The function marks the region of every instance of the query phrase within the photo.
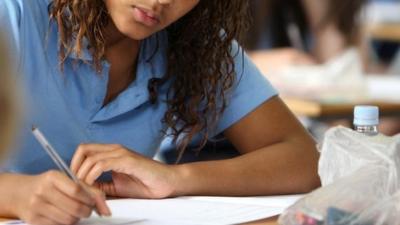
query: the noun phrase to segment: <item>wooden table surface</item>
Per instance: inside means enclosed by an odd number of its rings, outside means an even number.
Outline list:
[[[278,216],[270,218],[269,218],[256,221],[248,223],[243,224],[245,225],[278,225],[277,220],[278,220]]]
[[[360,104],[375,105],[379,107],[379,111],[381,116],[396,116],[400,115],[400,103],[381,102],[375,101],[370,102],[348,103],[328,103],[320,102],[316,100],[308,100],[290,97],[286,97],[282,99],[296,115],[302,116],[306,116],[315,119],[319,119],[340,118],[345,119],[353,117],[353,112],[354,106]]]
[[[372,25],[368,25],[366,29],[369,36],[373,39],[391,41],[396,42],[400,42],[400,24],[396,23],[391,23],[393,24],[382,24]]]

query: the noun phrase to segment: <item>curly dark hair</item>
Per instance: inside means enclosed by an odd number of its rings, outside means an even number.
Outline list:
[[[232,53],[232,41],[241,40],[249,24],[248,0],[201,0],[197,6],[189,13],[167,28],[168,38],[168,69],[161,82],[156,82],[158,85],[168,80],[173,80],[167,95],[167,102],[168,108],[162,121],[172,130],[172,134],[180,152],[178,162],[184,150],[196,134],[201,134],[203,138],[198,150],[205,145],[208,138],[209,130],[214,125],[225,108],[227,99],[226,94],[235,83],[236,73],[234,69],[234,58],[236,53]],[[93,60],[92,64],[97,71],[101,71],[101,61],[104,57],[105,51],[104,29],[110,19],[103,1],[93,0],[54,0],[50,9],[50,17],[58,22],[60,43],[60,61],[62,65],[67,56],[73,52],[79,55],[81,54],[83,37],[87,39],[92,49]],[[157,88],[149,88],[152,103],[157,100]],[[74,39],[76,43],[71,43]]]

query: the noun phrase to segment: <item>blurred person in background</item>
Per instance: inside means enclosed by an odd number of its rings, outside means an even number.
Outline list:
[[[369,52],[367,41],[363,36],[362,23],[360,14],[364,6],[373,1],[361,0],[336,1],[332,0],[288,0],[284,1],[274,0],[252,0],[253,22],[252,30],[249,32],[246,47],[251,58],[264,74],[268,75],[270,79],[275,75],[279,75],[279,71],[290,66],[299,65],[315,65],[324,63],[340,55],[350,48],[355,47],[359,53],[363,68],[368,71],[371,70]],[[380,127],[381,132],[387,135],[393,135],[400,132],[400,123],[398,118],[383,118]],[[331,125],[341,124],[347,126],[351,126],[345,121],[334,121]]]
[[[12,71],[9,65],[8,58],[7,60],[8,55],[5,47],[6,45],[0,37],[0,158],[2,158],[6,152],[6,150],[11,143],[12,137],[14,133],[16,118],[16,104],[15,100],[14,87],[10,74]]]
[[[332,0],[288,0],[284,1],[274,0],[254,0],[252,4],[254,19],[253,29],[247,39],[247,47],[253,60],[264,73],[270,73],[291,65],[298,65],[323,63],[334,57],[339,55],[345,50],[350,47],[360,45],[361,41],[360,36],[360,28],[358,25],[358,15],[365,1],[361,0],[336,1]]]

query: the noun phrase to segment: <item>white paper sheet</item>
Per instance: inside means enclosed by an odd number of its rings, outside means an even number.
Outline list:
[[[274,216],[280,214],[286,208],[303,196],[301,195],[291,195],[287,196],[255,197],[199,197],[185,197],[157,200],[129,199],[108,200],[107,202],[113,214],[112,218],[99,218],[94,216],[88,219],[80,221],[77,225],[128,225],[132,224],[143,225],[209,225],[237,224],[257,220]]]
[[[117,218],[131,218],[140,215],[140,217],[150,221],[165,221],[174,222],[180,224],[211,224],[234,224],[252,221],[265,218],[271,217],[282,213],[284,209],[291,205],[301,197],[301,195],[293,196],[252,197],[186,197],[158,200],[136,200],[132,199],[110,200],[108,203],[113,213],[113,216]]]
[[[281,196],[269,196],[247,197],[226,197],[204,196],[182,197],[179,198],[181,199],[185,199],[195,201],[205,201],[223,203],[231,203],[251,205],[256,205],[272,207],[279,207],[286,208],[291,205],[305,195],[283,195]]]
[[[140,224],[138,225],[143,224],[142,222],[146,221],[143,219],[132,219],[134,218],[129,219],[125,218],[126,219],[116,218],[114,217],[106,218],[92,217],[87,219],[83,219],[76,225],[128,225],[135,224],[133,225]],[[0,222],[1,225],[29,225],[24,222],[20,220],[9,220],[11,221],[6,221]]]

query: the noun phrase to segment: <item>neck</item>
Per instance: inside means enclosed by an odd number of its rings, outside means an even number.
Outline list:
[[[120,64],[130,64],[131,67],[136,59],[139,52],[140,41],[132,39],[121,33],[111,21],[107,26],[105,30],[106,53],[105,56],[109,63],[116,62],[125,62]],[[128,55],[130,57],[124,57]]]
[[[109,62],[110,66],[109,78],[107,94],[104,104],[106,104],[111,101],[120,94],[123,90],[127,88],[131,82],[135,79],[136,67],[137,58],[138,58],[140,42],[132,39],[124,35],[116,28],[114,24],[110,23],[106,29],[105,36],[106,42],[105,59]]]

